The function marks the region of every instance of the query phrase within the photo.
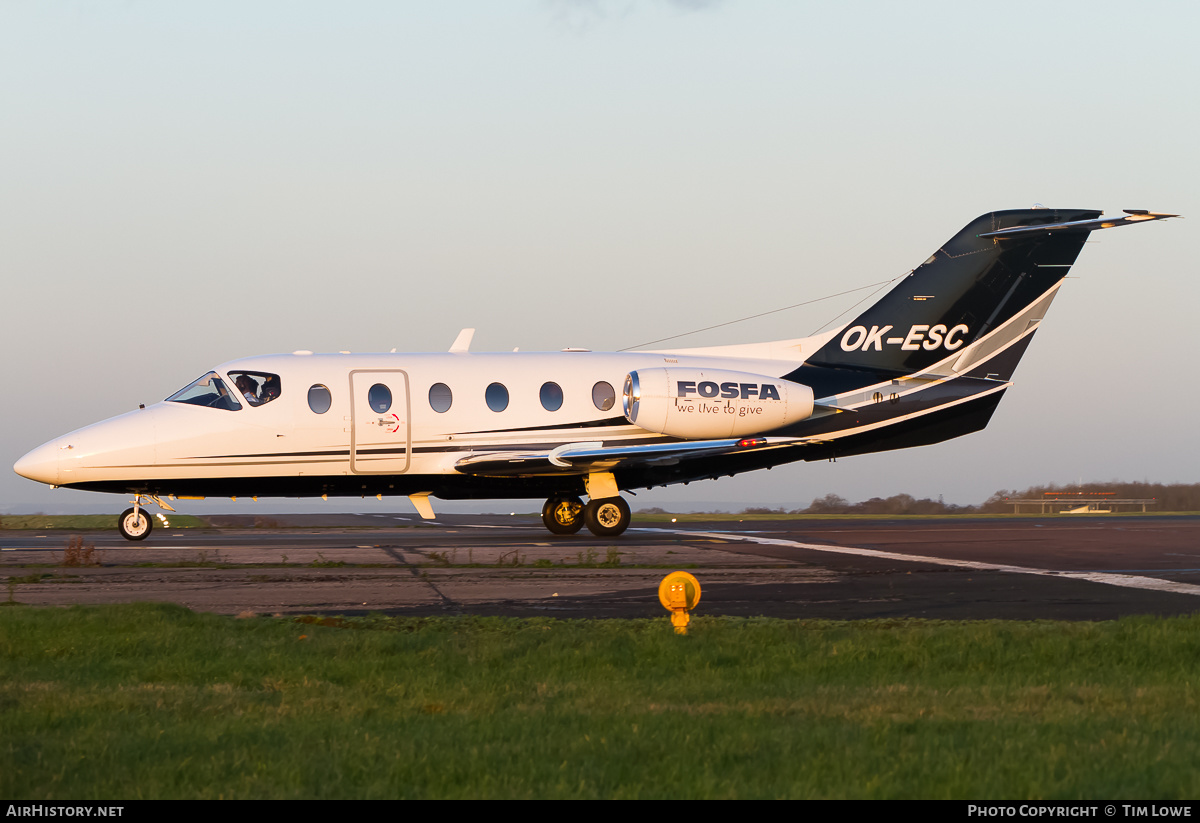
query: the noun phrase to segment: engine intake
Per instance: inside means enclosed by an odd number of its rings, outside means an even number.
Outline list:
[[[708,369],[641,369],[627,374],[624,386],[623,411],[630,422],[649,431],[687,439],[714,439],[745,436],[770,431],[807,418],[813,413],[814,395],[810,387],[778,378],[748,373]]]

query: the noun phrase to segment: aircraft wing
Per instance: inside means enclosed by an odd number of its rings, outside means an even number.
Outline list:
[[[587,442],[566,444],[549,451],[482,452],[460,459],[455,464],[456,470],[465,474],[494,476],[513,475],[578,474],[608,470],[625,465],[669,465],[694,458],[779,448],[812,441],[806,438],[758,437],[752,438],[673,442],[638,445],[617,445],[605,446],[603,442]]]

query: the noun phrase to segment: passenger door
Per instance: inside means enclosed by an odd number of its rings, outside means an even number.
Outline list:
[[[407,372],[397,369],[382,370],[355,370],[350,372],[351,418],[350,468],[354,474],[398,474],[407,471],[409,464],[410,438],[410,408]]]

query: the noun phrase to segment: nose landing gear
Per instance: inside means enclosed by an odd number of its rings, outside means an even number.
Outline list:
[[[119,516],[117,526],[119,533],[126,539],[132,541],[140,541],[146,539],[153,530],[153,519],[147,511],[142,507],[142,498],[145,497],[167,511],[176,511],[157,496],[151,495],[135,494],[133,502],[134,506],[126,510]]]
[[[144,540],[151,533],[153,526],[153,519],[146,510],[139,507],[134,507],[126,510],[119,516],[117,525],[119,533],[126,539],[132,541]]]

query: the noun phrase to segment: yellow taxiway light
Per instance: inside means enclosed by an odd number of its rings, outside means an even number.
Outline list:
[[[671,614],[671,621],[676,634],[687,634],[687,626],[690,621],[689,611],[697,605],[701,597],[701,588],[697,579],[689,573],[682,571],[675,571],[665,577],[660,583],[658,591],[660,602]]]

